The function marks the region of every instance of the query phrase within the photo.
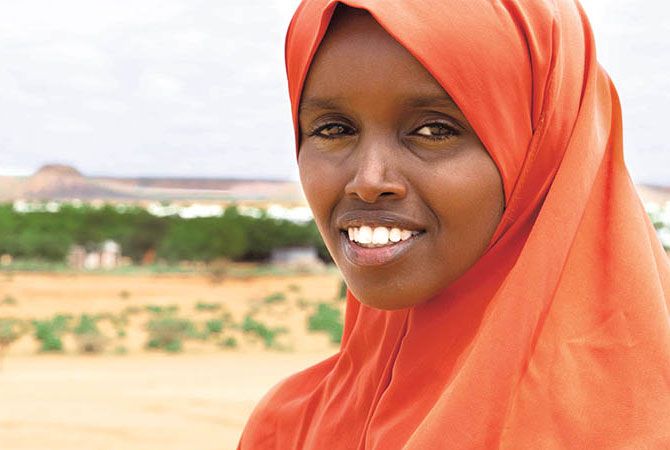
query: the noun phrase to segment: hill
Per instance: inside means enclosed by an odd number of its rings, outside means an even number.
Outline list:
[[[279,203],[304,204],[305,202],[299,183],[289,181],[243,180],[204,178],[176,178],[142,177],[132,178],[110,177],[87,177],[74,168],[63,165],[46,165],[31,176],[24,177],[8,176],[0,176],[0,201],[27,200],[71,200],[69,199],[116,201],[144,201],[148,200],[169,201],[243,202],[260,203]]]

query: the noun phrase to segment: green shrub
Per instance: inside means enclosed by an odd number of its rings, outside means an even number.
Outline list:
[[[151,349],[162,349],[169,352],[176,352],[181,351],[182,347],[181,341],[184,338],[195,333],[193,324],[188,320],[171,317],[163,317],[158,319],[152,320],[148,323],[149,339],[146,346]]]
[[[66,319],[62,316],[56,316],[54,319],[38,320],[33,321],[35,337],[40,343],[40,352],[63,352],[63,346],[61,336],[66,329]]]
[[[228,312],[226,312],[221,316],[224,323],[225,324],[232,325],[233,323],[232,315]]]
[[[206,328],[209,333],[216,334],[221,333],[224,327],[224,323],[223,320],[219,319],[213,319],[206,322]]]
[[[298,292],[301,290],[299,286],[295,284],[291,284],[287,287],[289,291],[294,292]]]
[[[196,310],[205,311],[216,311],[221,309],[221,304],[219,303],[210,303],[198,302],[195,307]]]
[[[315,313],[308,318],[308,329],[314,331],[324,331],[329,334],[333,343],[340,343],[343,330],[343,324],[339,310],[325,303],[319,303]]]
[[[177,305],[162,306],[158,305],[146,305],[145,308],[148,311],[157,314],[163,314],[167,315],[171,314],[176,313],[179,309]]]
[[[120,291],[119,296],[123,299],[128,299],[130,296],[131,295],[130,292],[124,289]]]
[[[237,340],[233,337],[228,337],[220,342],[220,346],[224,347],[225,348],[233,348],[237,347]]]
[[[242,331],[255,334],[263,340],[267,349],[275,346],[275,339],[277,335],[288,332],[288,330],[284,328],[277,328],[273,329],[269,328],[262,323],[257,321],[248,313],[242,325]]]
[[[180,352],[182,349],[182,341],[180,340],[172,340],[168,342],[167,342],[164,347],[165,351],[172,353]]]
[[[159,349],[162,347],[162,343],[160,339],[156,338],[152,338],[146,343],[146,347],[150,349]]]
[[[25,330],[24,323],[18,319],[0,318],[0,356],[8,347],[22,336]]]
[[[128,315],[137,314],[141,312],[141,308],[140,308],[137,306],[130,306],[125,308],[122,314],[124,315]]]
[[[108,316],[105,314],[94,317],[87,314],[82,314],[77,325],[73,330],[78,344],[78,348],[81,353],[95,354],[102,353],[104,350],[108,341],[106,337],[100,333],[97,325],[97,321]]]
[[[74,329],[74,333],[78,335],[91,334],[95,335],[100,334],[97,324],[98,319],[87,314],[82,314],[77,325]]]
[[[12,203],[0,204],[0,253],[11,253],[17,261],[24,260],[41,261],[40,266],[45,268],[45,263],[58,264],[61,270],[65,269],[63,263],[72,244],[85,245],[111,239],[119,242],[125,254],[138,264],[147,251],[155,248],[157,257],[172,262],[184,260],[194,261],[241,260],[267,260],[274,248],[296,245],[316,245],[322,257],[328,259],[328,254],[314,221],[304,224],[298,224],[285,220],[273,219],[264,211],[257,217],[244,216],[233,206],[229,207],[221,217],[184,219],[178,216],[156,217],[140,207],[119,207],[109,204],[101,207],[62,205],[58,212],[39,211],[27,213],[21,213],[14,210]],[[226,266],[212,267],[213,279],[221,279],[226,274]]]
[[[286,297],[285,294],[280,292],[279,292],[268,295],[264,300],[264,304],[268,304],[285,301]]]
[[[5,296],[5,297],[1,302],[0,300],[0,304],[12,305],[16,305],[17,303],[16,299],[14,297],[7,295],[9,296]]]

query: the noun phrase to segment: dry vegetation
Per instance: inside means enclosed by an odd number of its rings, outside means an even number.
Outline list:
[[[223,449],[234,448],[243,424],[260,396],[283,377],[336,352],[345,302],[339,299],[340,277],[336,274],[226,278],[221,282],[199,274],[117,275],[18,273],[0,273],[0,349],[5,355],[0,372],[0,441],[14,449],[31,448],[69,449],[98,448],[175,448]]]

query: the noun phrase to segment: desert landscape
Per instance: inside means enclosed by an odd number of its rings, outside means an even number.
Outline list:
[[[15,203],[4,208],[4,250],[0,252],[0,447],[10,449],[218,449],[235,449],[246,420],[260,398],[278,381],[335,353],[341,336],[345,304],[341,277],[335,268],[315,259],[317,242],[310,237],[309,223],[298,225],[274,218],[240,218],[246,204],[258,209],[282,205],[286,211],[301,205],[296,183],[240,182],[225,180],[87,178],[69,166],[46,166],[31,177],[0,177],[0,191]],[[670,234],[670,193],[667,188],[638,186],[661,237]],[[301,269],[280,270],[272,263],[275,247],[297,245],[299,257],[308,243],[313,250],[310,261],[300,263]],[[91,236],[118,238],[126,246],[112,245],[118,253],[110,267],[87,267],[87,262],[102,247]],[[219,209],[218,218],[187,221],[182,212],[212,198]],[[74,249],[47,262],[34,248],[58,249],[65,238],[79,244],[83,265],[79,267]],[[189,200],[159,205],[172,210],[170,218],[151,218],[149,213],[123,214],[132,205],[156,209],[156,199]],[[225,254],[230,248],[220,244],[219,254],[206,253],[216,243],[236,241],[247,243],[241,254]],[[227,219],[223,209],[231,202],[243,202],[235,215]],[[88,208],[72,198],[95,200]],[[133,217],[144,217],[144,228],[132,221]],[[125,232],[105,225],[126,224]],[[295,242],[277,243],[290,234]],[[200,245],[197,236],[204,236],[208,245]],[[236,225],[243,235],[229,233]],[[173,256],[177,255],[178,262],[161,259]]]
[[[338,351],[331,333],[318,329],[314,318],[323,310],[343,312],[344,302],[340,297],[341,279],[333,269],[316,274],[214,278],[209,274],[146,274],[124,275],[76,273],[26,273],[0,272],[0,317],[22,323],[48,322],[58,317],[69,324],[58,333],[63,347],[58,351],[44,351],[45,340],[37,337],[34,326],[6,349],[0,372],[0,440],[3,448],[20,449],[234,449],[248,415],[265,392],[283,378]],[[189,323],[188,330],[179,335],[179,348],[156,343],[156,323]],[[98,333],[82,333],[82,323],[94,322]]]

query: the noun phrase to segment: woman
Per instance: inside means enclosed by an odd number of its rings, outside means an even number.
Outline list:
[[[670,449],[670,266],[623,164],[620,108],[614,87],[596,60],[593,38],[585,14],[573,0],[473,0],[466,3],[453,0],[351,0],[305,0],[297,10],[287,36],[287,65],[301,180],[319,229],[350,290],[341,349],[336,355],[283,381],[266,395],[251,416],[240,441],[240,449]]]

